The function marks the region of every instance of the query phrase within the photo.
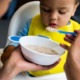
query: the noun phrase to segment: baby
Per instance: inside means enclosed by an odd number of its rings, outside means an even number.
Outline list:
[[[75,32],[73,31],[76,30],[80,29],[80,24],[79,24],[76,22],[70,19],[74,14],[79,3],[78,0],[40,0],[40,14],[35,16],[29,21],[27,23],[24,27],[22,31],[20,32],[18,36],[36,35],[37,37],[37,35],[46,36],[51,39],[59,43],[62,43],[67,45],[70,46],[70,44],[68,42],[64,41],[65,34],[64,36],[64,34],[61,34],[57,32],[51,32],[46,30],[46,27],[49,26],[52,28],[58,29],[59,30],[63,30],[71,32]],[[29,71],[29,75],[30,74],[34,76],[40,76],[44,75],[51,74],[59,73],[64,71],[63,67],[65,63],[66,59],[67,51],[61,56],[61,60],[60,63],[56,66],[49,70],[45,70],[32,72]],[[6,59],[7,60],[10,54],[13,50],[14,48],[18,46],[18,44],[11,43],[4,51],[2,56],[2,60],[4,63]]]

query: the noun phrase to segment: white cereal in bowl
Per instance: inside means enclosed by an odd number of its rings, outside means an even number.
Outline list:
[[[27,45],[26,48],[36,51],[40,53],[54,55],[52,54],[57,54],[55,51],[49,48],[41,46],[35,45]]]

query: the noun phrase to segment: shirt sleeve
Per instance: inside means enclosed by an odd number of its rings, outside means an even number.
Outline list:
[[[30,23],[31,25],[31,20],[29,20],[24,26],[22,30],[21,29],[17,36],[22,36],[20,37],[24,36],[27,36],[29,31]],[[16,47],[20,44],[18,42],[10,42],[9,45],[12,45]]]

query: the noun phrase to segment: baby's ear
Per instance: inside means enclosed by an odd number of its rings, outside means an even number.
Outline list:
[[[73,17],[75,13],[79,4],[78,2],[76,5],[75,3],[74,9],[72,15]]]

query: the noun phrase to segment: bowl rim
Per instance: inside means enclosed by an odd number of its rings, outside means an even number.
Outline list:
[[[29,49],[30,48],[25,48],[25,46],[21,44],[21,39],[25,37],[39,37],[41,36],[22,36],[19,41],[20,46],[30,51],[35,53],[36,54],[47,56],[61,56],[61,55],[57,53],[58,54],[47,54],[41,53],[37,51]],[[55,43],[59,45],[59,43],[57,43],[57,42],[50,39],[47,39],[50,41]],[[42,38],[46,39],[48,38],[41,37]],[[64,50],[64,52],[65,52],[65,51]],[[63,53],[62,52],[62,54],[63,54]]]

